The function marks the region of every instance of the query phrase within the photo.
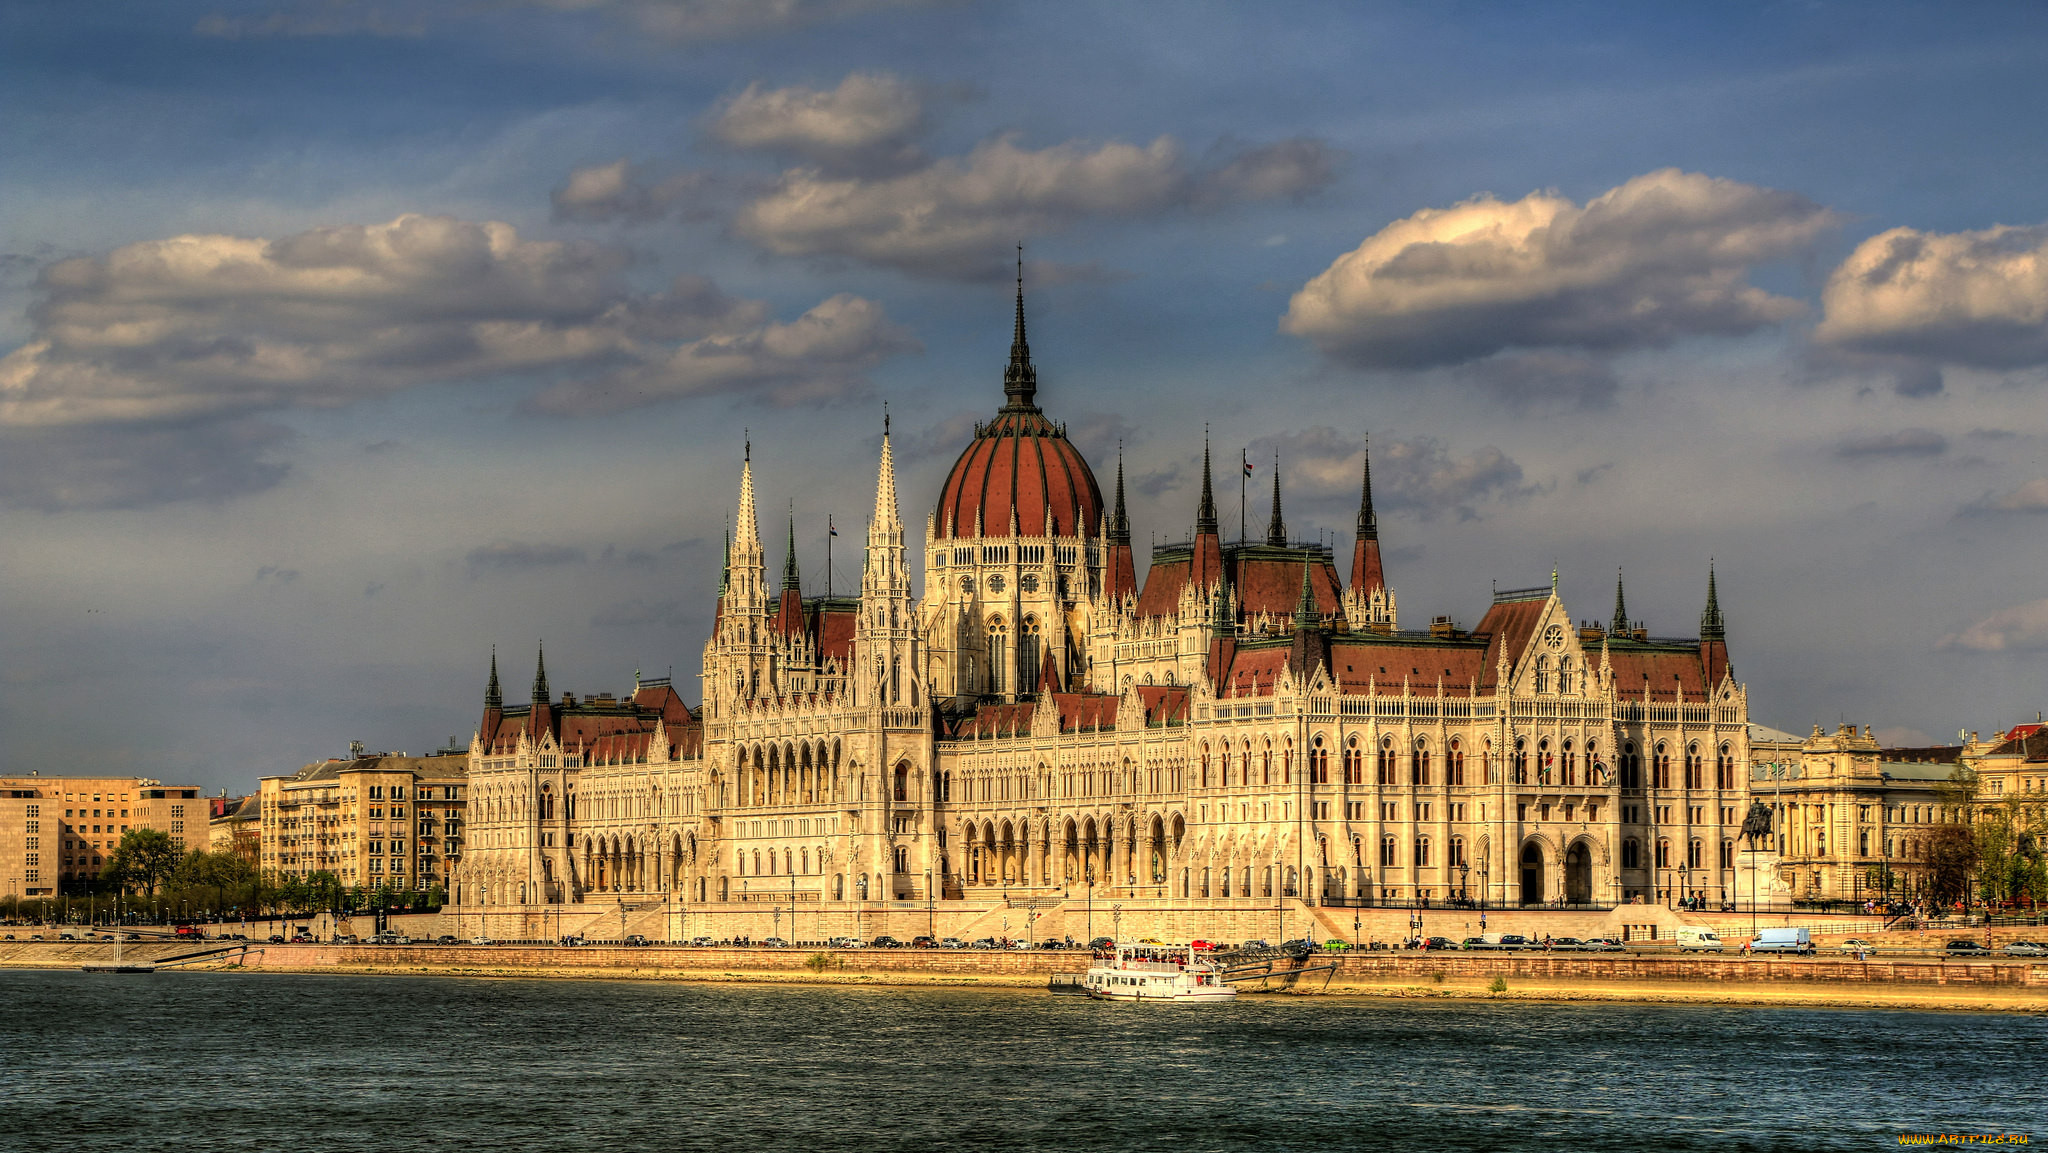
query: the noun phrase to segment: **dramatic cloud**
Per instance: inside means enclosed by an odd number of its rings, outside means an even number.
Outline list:
[[[717,190],[715,178],[704,172],[683,172],[655,180],[623,158],[613,163],[573,170],[564,185],[550,193],[555,219],[599,223],[615,220],[641,224],[676,214],[690,220],[711,216],[710,201]]]
[[[1818,341],[1839,350],[1897,359],[1916,369],[1922,387],[1901,389],[1910,393],[1940,390],[1940,364],[2004,370],[2048,364],[2048,226],[1940,234],[1895,227],[1861,243],[1830,277],[1823,293],[1824,317],[1815,334]]]
[[[1487,446],[1461,457],[1453,456],[1441,440],[1426,436],[1409,438],[1375,437],[1370,444],[1376,509],[1383,511],[1408,511],[1425,520],[1448,514],[1462,520],[1477,519],[1479,504],[1530,495],[1539,489],[1525,483],[1522,467],[1496,447]],[[1253,462],[1269,465],[1274,448],[1280,451],[1284,493],[1307,498],[1335,498],[1355,503],[1360,487],[1367,442],[1325,425],[1257,441],[1251,446]]]
[[[838,395],[858,385],[860,371],[917,345],[867,299],[837,295],[790,324],[769,322],[765,304],[731,299],[702,277],[679,277],[666,292],[638,293],[622,279],[627,254],[610,248],[524,240],[507,224],[407,215],[386,224],[320,228],[275,240],[214,235],[180,236],[50,265],[38,279],[30,340],[0,360],[0,432],[25,445],[29,429],[73,432],[8,458],[43,460],[47,474],[0,467],[0,494],[24,503],[97,504],[226,495],[276,482],[283,466],[260,462],[284,431],[244,419],[260,410],[335,406],[421,384],[517,373],[599,384],[559,384],[536,408],[553,414],[586,411],[563,399],[593,387],[606,410],[675,396],[756,387],[775,398]],[[74,473],[90,458],[104,461],[107,473]],[[635,381],[627,397],[611,382]]]
[[[639,363],[604,375],[555,384],[532,399],[530,411],[558,415],[604,413],[691,395],[749,389],[780,405],[844,396],[862,384],[862,372],[893,356],[920,351],[922,346],[902,327],[889,321],[879,303],[842,293],[819,304],[792,323],[772,323],[740,333],[708,337],[679,346],[665,356],[643,358]]]
[[[788,170],[775,188],[742,207],[734,222],[738,233],[779,255],[847,257],[897,269],[914,276],[944,279],[987,279],[1002,275],[1009,246],[1019,238],[1057,233],[1087,220],[1137,217],[1310,192],[1328,182],[1335,156],[1320,142],[1302,140],[1248,154],[1212,171],[1190,168],[1176,140],[1163,136],[1145,146],[1116,142],[1092,146],[1071,142],[1037,150],[1021,148],[1008,136],[983,142],[964,158],[943,158],[914,171],[879,179],[834,175],[816,166]]]
[[[1414,368],[1470,362],[1512,348],[1570,348],[1599,351],[1662,345],[1689,335],[1740,335],[1797,316],[1804,306],[1754,287],[1744,279],[1751,266],[1796,256],[1837,223],[1837,215],[1797,194],[1667,169],[1637,177],[1581,206],[1552,193],[1535,193],[1511,204],[1485,195],[1447,209],[1427,209],[1387,226],[1313,278],[1292,299],[1281,330],[1308,339],[1331,358],[1364,368]]]
[[[1969,511],[2000,513],[2048,513],[2048,478],[2036,478],[2025,483],[2013,491],[2001,494],[1988,494],[1979,502],[1971,506]]]
[[[2048,650],[2048,598],[2004,610],[1974,624],[1959,634],[1951,634],[1942,638],[1939,647],[1984,652],[2028,652]]]
[[[133,508],[178,501],[217,501],[272,487],[285,478],[290,465],[276,458],[294,436],[287,428],[258,418],[182,421],[143,425],[44,427],[0,427],[0,505],[55,512],[73,509]]]
[[[711,137],[732,149],[764,151],[793,156],[833,173],[874,174],[919,166],[924,158],[913,142],[925,129],[924,107],[914,86],[895,76],[879,73],[851,73],[833,90],[823,91],[802,86],[765,90],[757,83],[717,108],[707,125]]]
[[[1849,459],[1859,459],[1936,456],[1945,452],[1948,445],[1947,438],[1935,431],[1922,428],[1909,428],[1897,432],[1852,439],[1839,444],[1835,450],[1837,456]]]

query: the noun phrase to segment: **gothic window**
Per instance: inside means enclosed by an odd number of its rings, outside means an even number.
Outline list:
[[[1430,782],[1430,753],[1424,738],[1417,738],[1411,761],[1413,783],[1418,786],[1427,786]]]
[[[1698,743],[1688,744],[1685,759],[1685,788],[1690,789],[1699,789],[1704,787],[1704,767]]]
[[[1720,852],[1720,868],[1724,870],[1730,870],[1734,868],[1735,862],[1735,843],[1731,840],[1725,840],[1721,843]]]
[[[1269,742],[1262,748],[1261,767],[1263,784],[1272,784],[1272,750]]]
[[[1562,782],[1565,788],[1575,787],[1579,784],[1577,757],[1572,741],[1566,740],[1562,746],[1562,764],[1563,772]]]
[[[1698,869],[1702,867],[1704,862],[1704,845],[1699,839],[1689,840],[1687,864],[1690,869]]]
[[[1560,657],[1557,672],[1557,690],[1561,695],[1571,692],[1572,662],[1569,657]]]
[[[1448,748],[1448,760],[1449,784],[1455,787],[1462,787],[1465,783],[1465,756],[1460,739],[1452,738]]]
[[[1395,837],[1391,834],[1382,835],[1381,842],[1380,863],[1383,868],[1390,868],[1395,866],[1397,845]]]
[[[1525,738],[1517,738],[1513,746],[1512,773],[1512,783],[1519,785],[1528,784],[1528,753]]]
[[[1210,749],[1206,742],[1200,748],[1200,769],[1199,781],[1200,787],[1205,788],[1209,786],[1210,768]]]
[[[1019,589],[1025,593],[1037,593],[1039,586],[1039,580],[1037,574],[1024,574],[1019,581]]]
[[[1430,855],[1431,845],[1429,837],[1424,836],[1417,838],[1414,852],[1415,864],[1418,868],[1430,865]]]
[[[1628,869],[1633,869],[1639,867],[1640,861],[1640,842],[1634,838],[1628,838],[1623,841],[1621,853],[1621,867]]]
[[[1535,692],[1544,693],[1549,690],[1550,668],[1550,658],[1546,656],[1539,656],[1535,670]]]
[[[1005,587],[1005,578],[1001,573],[990,574],[987,580],[987,585],[990,592],[995,593],[1001,593]]]
[[[1344,784],[1349,785],[1363,785],[1362,759],[1357,740],[1354,736],[1347,743],[1343,758]]]
[[[1459,868],[1467,865],[1466,846],[1463,837],[1452,837],[1450,844],[1450,858],[1447,863],[1450,868]]]
[[[1716,761],[1716,789],[1729,790],[1734,787],[1734,763],[1730,746],[1724,743],[1719,748]]]
[[[1670,842],[1666,839],[1659,839],[1656,844],[1655,850],[1655,868],[1670,868]]]
[[[1039,620],[1034,616],[1028,616],[1023,619],[1018,642],[1018,683],[1022,692],[1026,685],[1035,690],[1040,671],[1041,638]]]
[[[1671,773],[1670,756],[1667,746],[1662,742],[1658,742],[1653,750],[1652,769],[1652,786],[1659,789],[1667,789],[1671,787]]]
[[[1328,760],[1328,753],[1322,737],[1319,735],[1313,738],[1310,760],[1310,785],[1325,785],[1329,783]]]
[[[1392,786],[1395,782],[1395,772],[1396,756],[1391,735],[1382,738],[1377,760],[1376,769],[1377,784],[1384,786]]]
[[[1626,743],[1620,758],[1621,787],[1626,790],[1640,790],[1642,786],[1641,761],[1636,746],[1632,743]]]
[[[1001,616],[993,616],[988,619],[987,632],[987,644],[989,677],[988,692],[1001,694],[1004,690],[1006,662],[1007,627]]]

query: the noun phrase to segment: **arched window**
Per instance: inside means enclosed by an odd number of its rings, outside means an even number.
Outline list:
[[[1381,740],[1377,761],[1377,784],[1384,786],[1392,786],[1395,782],[1395,769],[1396,757],[1391,736],[1384,736]]]
[[[1380,863],[1382,867],[1390,868],[1395,866],[1397,845],[1395,837],[1391,834],[1382,836],[1381,843]]]
[[[1416,838],[1414,854],[1417,868],[1426,867],[1430,864],[1430,855],[1431,845],[1430,838],[1426,836]]]
[[[1718,748],[1716,762],[1716,788],[1722,790],[1734,789],[1734,763],[1731,747],[1725,743]]]
[[[1317,735],[1312,740],[1310,755],[1310,785],[1329,785],[1328,754],[1322,735]]]
[[[1621,854],[1621,866],[1626,869],[1632,869],[1640,867],[1640,842],[1634,837],[1623,840]]]
[[[1572,674],[1572,662],[1570,657],[1566,656],[1559,659],[1557,678],[1557,691],[1561,694],[1571,693]]]
[[[1671,776],[1670,753],[1665,743],[1660,741],[1654,746],[1652,765],[1652,787],[1659,789],[1667,789],[1671,787]]]
[[[1511,783],[1521,785],[1528,783],[1528,751],[1525,739],[1517,737],[1513,745]]]
[[[1418,737],[1411,758],[1412,780],[1416,786],[1427,786],[1430,782],[1430,753],[1425,738]]]
[[[1452,738],[1448,747],[1448,762],[1449,784],[1454,787],[1462,787],[1465,783],[1465,756],[1460,738]]]
[[[1344,774],[1344,784],[1349,785],[1363,785],[1362,766],[1362,756],[1358,746],[1358,739],[1354,736],[1348,740],[1343,756]]]
[[[1696,870],[1701,868],[1704,863],[1704,849],[1703,842],[1697,839],[1689,840],[1687,859],[1688,868]]]
[[[1625,744],[1620,759],[1621,787],[1626,790],[1640,790],[1642,786],[1641,760],[1636,746],[1631,742]]]
[[[1578,786],[1578,769],[1576,752],[1572,740],[1566,739],[1562,745],[1563,785],[1568,788]]]
[[[1549,691],[1550,677],[1550,658],[1546,656],[1539,656],[1535,670],[1535,692],[1544,693]]]
[[[1698,742],[1688,743],[1685,760],[1685,788],[1690,789],[1700,789],[1704,787],[1704,766]]]
[[[987,625],[987,643],[989,682],[988,689],[989,693],[1001,693],[1005,690],[1007,628],[1002,616],[990,616]]]
[[[1450,842],[1450,857],[1447,863],[1449,867],[1454,869],[1468,866],[1465,841],[1463,837],[1453,837]]]
[[[1200,748],[1199,786],[1205,788],[1210,786],[1210,749],[1207,742],[1203,742]]]
[[[1039,620],[1034,616],[1026,616],[1022,622],[1018,643],[1018,683],[1020,692],[1035,691],[1041,670],[1040,666],[1041,640]]]
[[[1660,869],[1670,867],[1670,843],[1668,839],[1658,839],[1655,848],[1655,867]]]

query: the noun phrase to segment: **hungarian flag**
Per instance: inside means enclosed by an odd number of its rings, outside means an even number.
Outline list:
[[[1254,474],[1254,467],[1249,463],[1248,458],[1245,454],[1241,453],[1244,474],[1248,477]]]
[[[828,532],[829,536],[836,537],[838,534],[832,518],[828,515]]]

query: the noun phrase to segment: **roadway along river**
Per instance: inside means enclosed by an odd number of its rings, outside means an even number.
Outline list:
[[[1220,1007],[1127,1006],[1014,992],[670,985],[665,983],[202,973],[119,976],[0,970],[0,1131],[10,1149],[327,1150],[896,1150],[1547,1149],[1877,1149],[1908,1133],[2028,1133],[2048,1141],[2048,1024],[2034,1016],[1703,1007],[1248,998]]]

